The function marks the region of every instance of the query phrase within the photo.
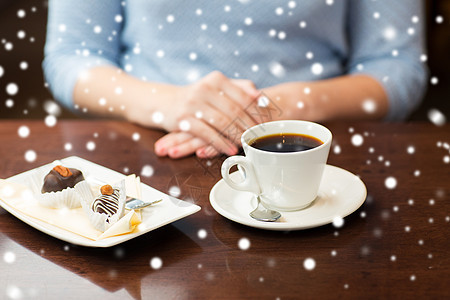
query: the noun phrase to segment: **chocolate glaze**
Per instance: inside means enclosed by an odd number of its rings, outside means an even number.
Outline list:
[[[110,217],[116,213],[117,213],[119,206],[119,190],[115,189],[114,188],[113,194],[109,195],[105,195],[103,194],[96,198],[92,204],[92,210],[95,212],[106,214]]]
[[[43,186],[41,190],[42,193],[50,192],[54,192],[61,191],[69,187],[72,188],[80,181],[84,180],[84,176],[80,170],[72,168],[69,168],[72,174],[71,176],[64,177],[56,171],[52,169],[45,177]]]

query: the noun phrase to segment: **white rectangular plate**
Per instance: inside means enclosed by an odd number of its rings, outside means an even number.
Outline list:
[[[111,237],[101,240],[94,241],[84,237],[21,213],[4,202],[0,198],[0,204],[3,208],[16,217],[31,226],[49,235],[72,244],[90,247],[110,247],[129,240],[163,226],[198,212],[201,208],[194,204],[180,200],[157,190],[145,184],[141,183],[141,187],[142,197],[144,201],[150,201],[158,199],[163,199],[163,201],[142,211],[142,221],[137,232]],[[89,178],[95,178],[104,182],[118,182],[127,176],[102,166],[75,156],[63,159],[60,160],[61,164],[80,169],[89,183]],[[8,178],[8,180],[19,184],[27,181],[27,178],[31,175],[34,170],[31,170]]]

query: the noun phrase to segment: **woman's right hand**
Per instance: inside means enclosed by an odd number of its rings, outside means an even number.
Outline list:
[[[197,82],[187,86],[179,87],[173,86],[152,92],[154,98],[147,105],[151,107],[153,124],[141,124],[159,127],[169,132],[179,131],[188,133],[194,137],[201,139],[208,145],[213,147],[219,152],[233,155],[237,153],[241,134],[248,128],[257,124],[246,109],[260,93],[249,80],[231,80],[219,72],[212,72]],[[129,116],[130,121],[133,121],[133,116]],[[145,108],[140,111],[145,112]]]

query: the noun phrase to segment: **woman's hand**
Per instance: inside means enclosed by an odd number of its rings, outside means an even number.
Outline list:
[[[194,84],[178,88],[172,100],[165,105],[161,104],[161,112],[164,116],[161,126],[168,132],[180,131],[187,132],[194,136],[199,138],[210,144],[219,151],[231,155],[236,153],[239,142],[240,135],[248,128],[256,124],[255,120],[251,116],[245,109],[258,96],[258,92],[254,87],[251,91],[249,85],[245,89],[218,72],[213,72]]]
[[[180,104],[173,107],[175,114],[185,116],[178,122],[178,129],[174,123],[178,118],[171,118],[163,127],[171,132],[155,143],[155,151],[157,155],[177,158],[193,154],[203,158],[216,156],[220,151],[229,155],[235,154],[240,143],[240,137],[243,131],[257,123],[247,110],[259,94],[252,82],[247,80],[231,80],[218,73],[212,73],[194,85],[186,87],[181,90],[187,96],[185,100],[179,100]],[[234,147],[232,151],[226,150],[218,144],[223,142]],[[227,96],[224,90],[228,92],[231,96]],[[207,116],[217,116],[215,119]]]

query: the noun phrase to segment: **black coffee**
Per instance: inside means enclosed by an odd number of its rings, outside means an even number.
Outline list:
[[[311,136],[302,134],[286,133],[279,133],[260,137],[253,140],[249,142],[249,145],[257,149],[265,151],[274,152],[296,152],[308,150],[314,148],[323,144],[323,142],[316,138]]]

